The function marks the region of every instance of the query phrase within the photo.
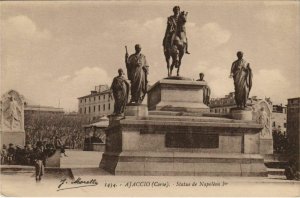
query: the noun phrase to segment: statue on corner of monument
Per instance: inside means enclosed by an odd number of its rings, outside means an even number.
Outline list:
[[[270,122],[268,115],[264,108],[265,107],[261,107],[261,108],[258,115],[257,119],[257,123],[261,124],[265,127],[264,128],[261,132],[262,137],[263,136],[267,135],[271,135],[270,132],[269,126]]]
[[[9,96],[9,100],[8,105],[5,111],[4,112],[8,121],[9,121],[11,131],[14,128],[19,128],[21,124],[21,110],[19,106],[16,101],[15,101],[13,96]]]
[[[188,41],[186,35],[186,31],[185,24],[187,20],[187,18],[188,12],[184,11],[180,12],[180,7],[176,5],[173,9],[173,11],[174,15],[168,17],[166,30],[163,42],[164,53],[167,64],[168,73],[168,77],[172,75],[172,71],[174,67],[177,68],[177,76],[179,76],[179,71],[181,63],[182,58],[185,53],[190,54],[188,51]],[[172,56],[172,63],[170,66],[170,59]]]
[[[209,86],[207,85],[206,84],[203,88],[203,102],[205,105],[209,105],[210,103],[210,98],[211,90]],[[197,81],[200,81],[205,82],[204,77],[204,73],[200,73],[199,75],[199,79],[195,80]]]
[[[121,115],[124,111],[126,105],[128,101],[129,89],[130,86],[126,79],[124,77],[124,73],[122,69],[121,68],[117,70],[119,75],[114,78],[111,87],[111,89],[113,93],[113,96],[115,100],[114,106],[114,110],[113,115]],[[110,96],[111,98],[111,95]]]
[[[141,52],[141,48],[142,49],[140,44],[136,44],[135,47],[135,53],[129,56],[126,47],[125,62],[127,70],[128,79],[130,80],[131,84],[131,98],[129,104],[141,104],[147,92],[147,86],[148,82],[147,77],[149,70],[149,66],[146,59],[145,54],[144,56]]]
[[[232,78],[232,76],[234,81],[235,95],[235,101],[238,109],[245,109],[246,105],[252,85],[252,71],[250,67],[250,64],[244,59],[243,58],[243,52],[239,51],[237,54],[238,59],[232,63],[231,72],[229,77]]]

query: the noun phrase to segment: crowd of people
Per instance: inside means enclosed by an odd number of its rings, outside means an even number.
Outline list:
[[[69,116],[62,114],[57,114],[42,113],[38,114],[33,114],[25,116],[25,125],[26,141],[33,145],[34,145],[39,141],[48,141],[54,139],[57,135],[61,140],[65,147],[65,148],[78,149],[83,149],[84,145],[84,141],[85,135],[82,128],[83,125],[88,124],[88,120],[86,118],[78,116]]]
[[[66,156],[64,149],[64,147],[62,144],[49,142],[44,141],[44,142],[39,141],[33,146],[29,143],[27,143],[24,147],[20,145],[15,145],[11,143],[7,146],[8,145],[3,144],[1,151],[1,164],[16,165],[35,165],[36,156],[38,147],[39,148],[40,146],[47,157],[50,157],[55,153],[56,149],[60,149],[65,156]],[[57,138],[56,142],[59,142],[59,139]]]
[[[64,154],[64,156],[67,156],[65,152],[64,145],[63,145],[58,137],[55,137],[52,142],[43,141],[45,142],[38,141],[32,148],[32,145],[28,143],[23,147],[19,145],[14,146],[11,142],[7,147],[4,143],[1,150],[1,164],[16,165],[20,165],[35,166],[36,172],[36,181],[40,181],[42,176],[44,175],[44,166],[45,168],[47,162],[47,158],[51,157],[55,153],[57,149],[60,149],[61,154]]]

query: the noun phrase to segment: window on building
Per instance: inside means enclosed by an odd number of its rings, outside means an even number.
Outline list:
[[[94,97],[94,102],[96,99],[96,97]]]
[[[108,110],[110,110],[110,102],[108,105]]]
[[[89,114],[91,111],[91,109],[89,105]]]
[[[84,114],[86,114],[86,106],[84,109]]]
[[[80,99],[80,103],[82,103],[82,99]]]
[[[105,99],[105,93],[103,96],[103,99]]]
[[[275,127],[276,125],[275,121],[274,121],[272,126]]]
[[[96,110],[96,106],[94,106],[94,113]]]
[[[89,98],[89,101],[91,101],[91,98]]]
[[[86,103],[86,99],[85,97],[85,101]]]
[[[100,101],[100,96],[98,98]]]
[[[98,105],[98,111],[100,111],[100,105]]]
[[[105,104],[103,104],[103,111],[105,111]]]
[[[82,108],[80,108],[79,111],[80,114],[82,114]]]

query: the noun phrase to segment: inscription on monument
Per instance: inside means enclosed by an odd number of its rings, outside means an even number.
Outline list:
[[[165,141],[166,145],[166,147],[173,148],[218,148],[219,146],[219,135],[217,134],[207,134],[189,133],[166,133]]]

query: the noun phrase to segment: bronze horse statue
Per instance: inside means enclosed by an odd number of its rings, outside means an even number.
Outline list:
[[[166,35],[163,42],[164,46],[164,53],[167,64],[168,74],[168,76],[172,76],[172,72],[175,66],[176,69],[177,67],[177,76],[179,76],[180,67],[181,65],[181,61],[183,56],[187,50],[187,41],[185,29],[185,25],[187,16],[187,12],[185,13],[184,11],[179,14],[177,24],[173,31],[168,32],[168,26],[167,29]],[[170,59],[172,56],[172,62],[170,66]]]

